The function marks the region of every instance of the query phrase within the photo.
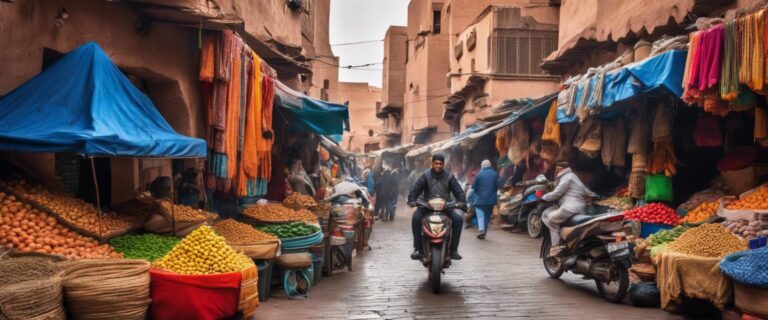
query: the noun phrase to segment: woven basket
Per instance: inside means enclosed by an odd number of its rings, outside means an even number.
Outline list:
[[[20,282],[5,286],[0,287],[0,319],[6,320],[17,319],[49,320],[50,319],[66,319],[66,314],[62,304],[62,277],[58,267],[52,262],[45,259],[35,259],[35,263],[41,264],[47,267],[52,272],[53,276],[46,278]],[[10,259],[2,262],[5,264],[12,264],[17,263],[19,267],[25,268],[28,267],[31,260],[21,259]]]
[[[258,270],[255,265],[242,271],[242,277],[239,300],[238,306],[238,310],[242,313],[243,317],[249,317],[254,314],[259,305],[258,290]]]
[[[149,292],[150,288],[149,263],[143,260],[134,260],[113,259],[109,260],[82,260],[65,263],[64,284],[64,300],[71,315],[78,319],[132,319],[141,320],[145,319],[150,302]]]

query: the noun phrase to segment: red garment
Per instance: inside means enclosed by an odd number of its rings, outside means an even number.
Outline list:
[[[691,72],[688,87],[704,91],[712,87],[719,81],[721,68],[722,52],[725,30],[722,24],[713,27],[705,31],[698,32],[699,41],[696,44],[696,52],[691,63]]]
[[[153,268],[150,270],[151,282],[151,315],[154,320],[163,320],[167,319],[180,320],[191,319],[189,320],[227,319],[232,318],[237,313],[242,275],[238,272],[210,275],[180,275]]]

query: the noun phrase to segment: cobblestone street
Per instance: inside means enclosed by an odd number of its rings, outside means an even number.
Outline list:
[[[642,309],[626,304],[618,305],[607,303],[599,297],[592,281],[583,280],[571,274],[565,274],[561,280],[550,279],[543,269],[537,254],[540,242],[522,234],[515,234],[500,230],[491,230],[487,240],[475,239],[476,229],[464,230],[460,251],[464,258],[447,270],[443,278],[442,295],[433,295],[427,284],[427,271],[418,263],[410,260],[411,238],[409,230],[410,210],[406,213],[400,211],[395,222],[376,222],[371,242],[373,249],[355,257],[353,272],[342,272],[321,280],[312,290],[308,300],[288,300],[274,291],[272,299],[261,304],[255,319],[448,319],[465,318],[486,319],[490,318],[579,319],[676,319],[673,315],[657,309]]]

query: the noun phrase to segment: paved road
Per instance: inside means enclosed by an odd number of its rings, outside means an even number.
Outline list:
[[[475,229],[464,231],[460,251],[464,258],[449,268],[443,278],[443,294],[433,295],[427,284],[427,271],[418,263],[410,260],[411,238],[409,226],[410,213],[399,212],[396,222],[377,222],[371,242],[374,250],[363,253],[354,258],[353,272],[343,272],[321,280],[310,292],[310,298],[305,300],[289,300],[274,293],[270,300],[261,304],[255,319],[455,319],[460,318],[493,319],[527,318],[542,319],[675,319],[676,317],[658,309],[640,309],[627,304],[619,305],[607,303],[599,297],[592,281],[585,281],[569,273],[560,280],[550,279],[542,268],[538,255],[539,241],[522,234],[514,234],[500,230],[492,230],[487,240],[475,239]]]

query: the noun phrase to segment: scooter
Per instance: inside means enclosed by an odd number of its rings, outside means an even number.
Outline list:
[[[522,191],[513,195],[505,202],[500,207],[500,215],[505,224],[501,227],[526,230],[531,238],[539,238],[542,234],[542,223],[541,218],[544,210],[548,207],[547,203],[542,200],[543,195],[552,190],[553,184],[544,175],[540,175],[535,178],[537,179],[521,182],[514,186],[522,188]]]
[[[418,200],[415,204],[416,207],[426,209],[427,211],[422,220],[421,237],[423,256],[420,261],[428,270],[432,291],[436,294],[440,293],[441,279],[444,269],[449,267],[451,264],[450,254],[448,254],[452,239],[452,221],[449,217],[451,210],[458,208],[466,210],[460,203],[447,203],[445,199],[437,197],[431,199],[426,203],[422,200]]]
[[[566,270],[583,276],[587,279],[594,279],[599,294],[606,300],[613,303],[620,303],[627,294],[629,283],[629,270],[634,250],[634,246],[627,241],[625,232],[621,232],[624,220],[624,214],[613,212],[594,216],[586,215],[575,215],[563,224],[560,235],[566,245],[557,257],[550,256],[551,241],[548,228],[544,227],[544,234],[540,254],[546,271],[550,277],[558,279]]]

